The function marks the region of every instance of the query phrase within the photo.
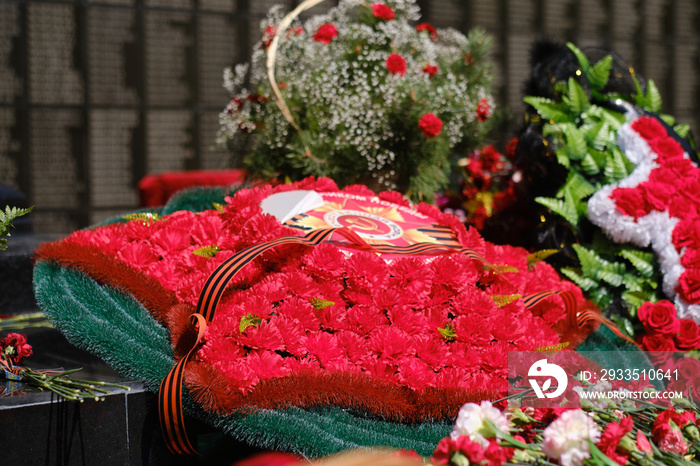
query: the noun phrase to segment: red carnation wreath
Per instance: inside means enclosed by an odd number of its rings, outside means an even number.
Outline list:
[[[194,399],[206,409],[224,414],[247,408],[278,408],[332,404],[356,409],[395,421],[416,421],[452,418],[465,402],[499,397],[507,392],[507,351],[526,351],[568,342],[574,347],[592,331],[592,326],[581,329],[572,324],[561,297],[552,295],[527,308],[524,297],[541,291],[569,291],[579,309],[590,307],[577,286],[560,278],[549,264],[535,261],[524,249],[486,243],[474,229],[467,230],[455,217],[423,203],[413,210],[398,193],[384,192],[377,197],[364,186],[350,186],[341,191],[331,180],[322,178],[277,187],[265,186],[239,191],[222,206],[198,213],[179,211],[158,220],[137,219],[73,233],[63,240],[44,244],[38,251],[38,258],[79,269],[102,283],[127,290],[169,329],[178,359],[193,345],[187,326],[208,277],[226,260],[242,249],[288,235],[303,235],[295,219],[286,225],[261,210],[260,201],[275,193],[302,189],[380,203],[386,215],[411,211],[438,231],[451,230],[451,240],[474,254],[387,257],[344,243],[342,238],[313,247],[288,244],[265,252],[241,269],[228,283],[195,357],[186,364],[185,381]]]

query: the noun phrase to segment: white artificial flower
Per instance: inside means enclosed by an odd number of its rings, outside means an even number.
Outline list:
[[[583,411],[578,409],[566,411],[546,428],[543,433],[542,451],[550,458],[558,461],[563,466],[581,466],[584,460],[590,457],[588,439],[595,443],[600,439],[601,432],[596,423]]]
[[[484,448],[488,448],[489,444],[488,438],[496,438],[496,433],[486,422],[487,418],[501,431],[507,433],[509,429],[508,422],[504,414],[498,409],[493,406],[491,402],[487,401],[482,401],[480,405],[473,403],[466,403],[460,410],[450,438],[456,439],[460,436],[467,436],[473,441],[478,443]]]

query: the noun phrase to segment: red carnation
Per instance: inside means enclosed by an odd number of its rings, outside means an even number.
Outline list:
[[[376,3],[371,5],[374,16],[382,20],[387,21],[394,19],[395,17],[394,11],[388,6],[385,4],[380,3]]]
[[[597,445],[600,450],[607,456],[619,464],[625,464],[629,456],[629,452],[624,450],[620,445],[624,436],[632,430],[633,426],[633,421],[631,417],[623,417],[619,423],[612,422],[607,425]]]
[[[609,197],[615,201],[617,210],[624,214],[635,218],[636,219],[645,216],[650,213],[652,208],[645,198],[641,189],[635,188],[616,188]]]
[[[436,28],[429,23],[427,21],[416,26],[416,30],[419,32],[425,32],[429,34],[431,40],[433,41],[437,41],[438,37],[438,36]]]
[[[661,137],[659,138],[650,140],[648,143],[652,150],[658,155],[660,160],[664,160],[674,158],[679,158],[683,157],[684,151],[681,145],[671,137]]]
[[[658,415],[652,426],[652,434],[654,440],[662,451],[673,452],[683,455],[687,453],[688,447],[680,430],[688,424],[694,424],[696,421],[694,414],[690,412],[679,412],[671,408]]]
[[[324,23],[326,24],[321,25],[317,31],[313,36],[314,40],[325,44],[329,44],[334,38],[338,36],[338,32],[335,26],[329,23]]]
[[[429,64],[427,64],[423,67],[422,71],[426,73],[431,77],[435,76],[436,75],[438,71],[438,67],[437,66],[433,66]]]
[[[420,119],[418,125],[419,128],[426,138],[432,138],[440,134],[443,126],[443,121],[432,113],[425,113]]]
[[[402,76],[406,74],[406,63],[405,59],[401,56],[397,54],[390,54],[386,61],[386,66],[388,71],[393,74],[398,74]]]
[[[481,123],[490,117],[491,113],[491,106],[486,98],[482,98],[479,102],[477,109],[477,118]]]
[[[668,136],[666,130],[660,122],[652,117],[641,117],[634,121],[631,126],[637,132],[647,141],[662,137]]]
[[[700,303],[700,269],[694,268],[685,271],[679,278],[679,283],[676,290],[684,301],[690,304],[695,304]]]
[[[27,343],[26,335],[17,333],[8,333],[8,335],[0,341],[0,358],[3,359],[9,360],[13,363],[11,364],[20,365],[23,359],[32,355],[33,353],[32,346]]]
[[[689,217],[682,220],[677,224],[672,233],[672,241],[676,249],[680,251],[684,247],[692,247],[695,245],[700,243],[700,218],[695,218]]]

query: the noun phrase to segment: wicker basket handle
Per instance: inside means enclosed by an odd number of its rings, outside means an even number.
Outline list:
[[[298,16],[303,12],[325,0],[305,0],[282,19],[278,26],[274,37],[267,51],[267,75],[277,104],[284,116],[295,129],[301,132],[301,129],[295,120],[289,108],[283,98],[275,78],[275,63],[278,44],[281,36]]]

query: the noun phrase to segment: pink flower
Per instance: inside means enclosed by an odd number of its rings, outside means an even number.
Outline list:
[[[491,106],[486,98],[482,98],[479,102],[477,109],[477,119],[482,122],[488,119],[491,114]]]
[[[550,458],[559,461],[562,466],[581,466],[584,460],[590,457],[588,439],[595,443],[600,439],[600,430],[594,421],[581,409],[566,411],[546,428],[543,433],[542,451]]]
[[[651,444],[642,430],[638,428],[637,433],[637,448],[641,451],[648,455],[653,455],[653,450]]]
[[[440,134],[442,130],[443,124],[442,120],[436,116],[432,113],[425,113],[419,120],[418,127],[425,137],[429,139],[434,137]]]
[[[386,21],[391,20],[395,18],[395,14],[393,10],[388,5],[381,3],[375,3],[371,5],[372,11],[374,16],[381,20]]]
[[[388,71],[392,74],[397,74],[401,76],[405,75],[406,71],[406,61],[402,56],[398,54],[393,53],[388,56],[386,63],[386,67]]]
[[[681,431],[677,429],[671,429],[657,441],[659,448],[663,451],[676,453],[680,455],[685,455],[687,452],[689,447],[685,440]]]
[[[416,26],[416,30],[419,32],[424,32],[428,34],[429,34],[431,40],[436,42],[438,38],[438,34],[436,28],[429,23],[427,22],[423,22],[425,23],[421,23]]]
[[[324,23],[326,24],[321,25],[317,31],[313,36],[314,40],[325,44],[329,44],[334,38],[338,36],[338,32],[335,26],[329,23]]]

